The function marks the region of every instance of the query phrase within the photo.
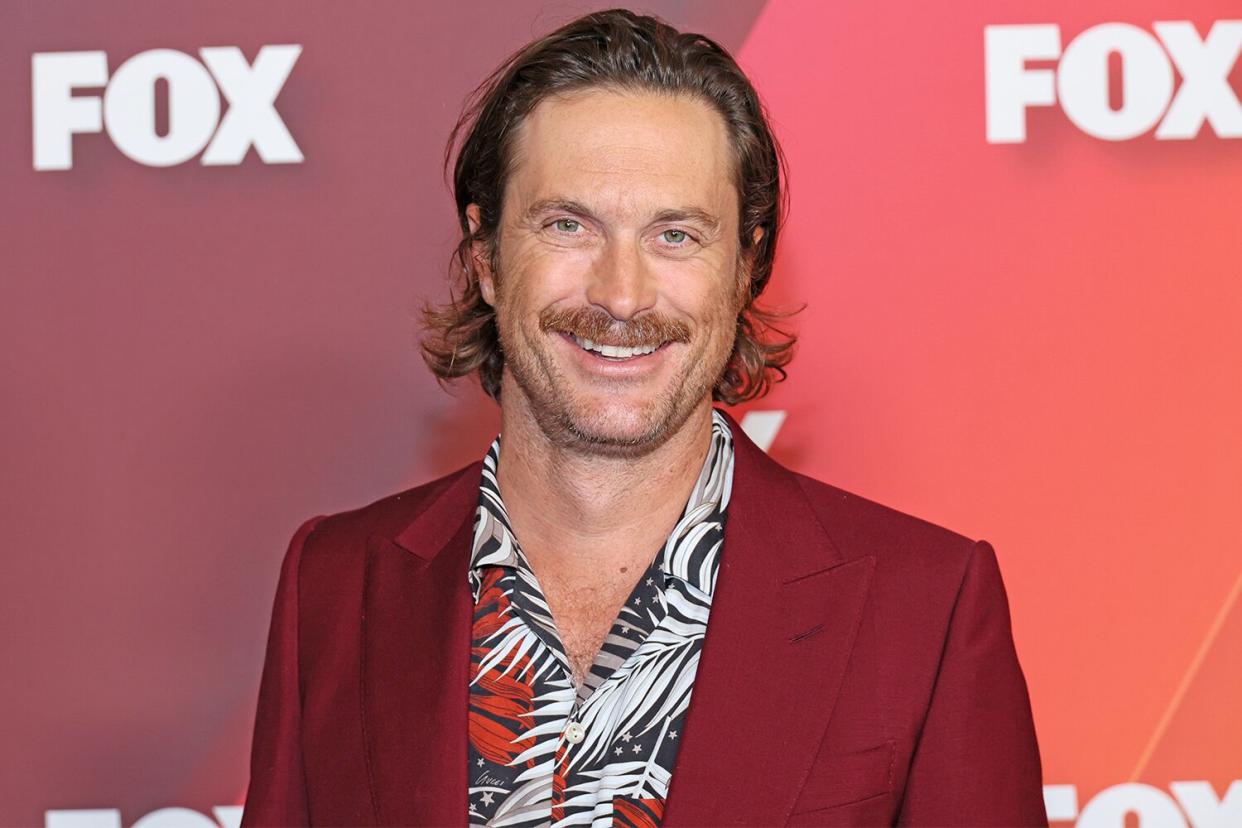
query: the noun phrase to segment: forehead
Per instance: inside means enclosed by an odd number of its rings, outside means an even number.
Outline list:
[[[592,89],[546,98],[524,120],[515,139],[506,202],[530,203],[543,198],[564,197],[623,215],[693,206],[711,210],[725,223],[736,224],[737,198],[733,182],[733,161],[724,119],[709,105],[697,97],[642,91]]]

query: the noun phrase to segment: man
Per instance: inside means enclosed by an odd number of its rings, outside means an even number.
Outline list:
[[[1003,586],[991,548],[793,473],[765,457],[713,403],[753,399],[784,373],[792,344],[754,304],[771,274],[781,203],[778,153],[755,92],[731,58],[712,42],[622,10],[583,17],[518,52],[486,82],[454,132],[456,198],[463,234],[456,261],[461,288],[457,302],[427,311],[426,360],[441,379],[476,374],[501,407],[502,433],[480,464],[356,511],[310,521],[296,533],[282,570],[259,705],[245,824],[555,825],[1044,824],[1038,755],[1026,689],[1013,647]]]

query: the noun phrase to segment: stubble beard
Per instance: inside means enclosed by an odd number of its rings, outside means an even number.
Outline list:
[[[546,331],[547,314],[541,321],[516,319],[516,309],[508,307],[504,297],[497,297],[497,328],[505,359],[505,374],[514,381],[501,385],[518,391],[524,399],[501,403],[522,405],[528,410],[541,432],[554,445],[581,454],[622,458],[641,457],[659,448],[683,427],[693,412],[707,400],[725,368],[733,346],[732,337],[726,342],[704,330],[707,340],[684,357],[680,370],[636,416],[645,423],[636,434],[623,419],[633,421],[634,413],[591,410],[592,404],[575,390],[575,385],[558,366],[551,337],[560,335]],[[691,331],[686,327],[685,339],[688,345],[695,341]]]

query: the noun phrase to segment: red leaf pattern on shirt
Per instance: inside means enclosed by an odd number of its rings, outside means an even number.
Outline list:
[[[514,663],[507,662],[497,665],[480,677],[476,683],[483,692],[470,693],[469,738],[476,751],[488,761],[507,766],[522,752],[536,743],[534,736],[518,736],[529,729],[529,717],[533,709],[534,688],[529,682],[523,679],[530,656],[524,655]],[[498,569],[486,574],[483,581],[474,628],[475,641],[483,640],[498,630],[508,616],[509,599],[497,585],[504,572]],[[472,647],[473,674],[477,674],[478,666],[489,651],[487,647]],[[533,766],[533,760],[528,760],[527,766]]]

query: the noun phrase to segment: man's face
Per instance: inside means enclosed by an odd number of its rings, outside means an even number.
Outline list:
[[[524,407],[553,442],[596,453],[631,455],[651,450],[677,431],[698,406],[709,407],[711,390],[731,353],[745,277],[739,272],[738,208],[728,136],[722,118],[703,101],[687,97],[594,89],[542,101],[525,120],[515,142],[513,172],[507,184],[498,237],[497,273],[481,275],[484,297],[494,306],[506,363],[501,405]]]

